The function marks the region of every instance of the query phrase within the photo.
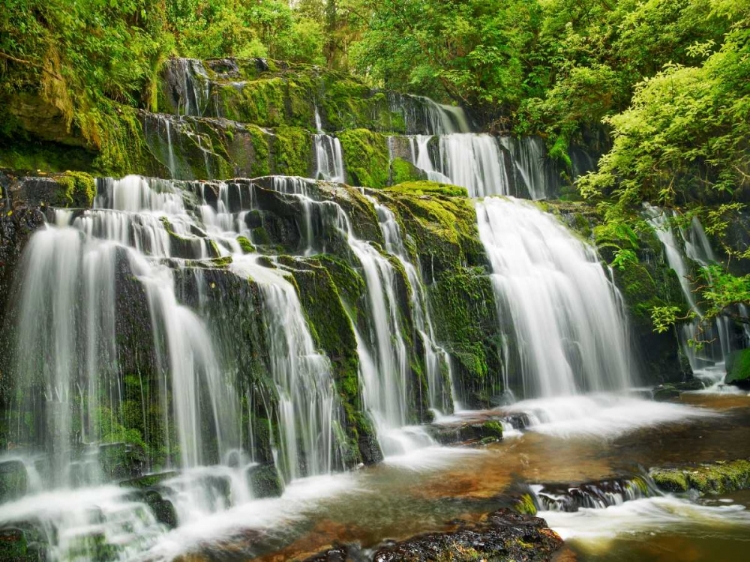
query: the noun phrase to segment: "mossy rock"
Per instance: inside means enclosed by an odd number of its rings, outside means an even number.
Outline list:
[[[389,154],[386,136],[364,129],[345,130],[338,134],[341,145],[348,178],[353,185],[375,188],[381,188],[388,185],[389,177]]]
[[[744,349],[733,353],[728,357],[727,364],[727,374],[725,379],[725,383],[734,385],[746,389],[750,389],[750,349]]]
[[[0,503],[3,503],[20,498],[26,493],[27,489],[28,480],[26,468],[22,462],[18,460],[8,460],[0,463]]]
[[[257,499],[280,496],[283,492],[284,487],[280,475],[273,464],[263,464],[249,467],[246,472],[246,476],[249,486],[253,493],[253,496]]]
[[[418,181],[427,179],[427,173],[413,165],[412,163],[404,159],[396,157],[391,161],[391,184],[399,184],[406,182]]]
[[[695,490],[701,493],[720,494],[750,488],[750,461],[741,459],[733,461],[699,465],[695,467],[666,469],[659,468],[650,470],[650,475],[659,488],[668,492],[683,493],[689,490]]]

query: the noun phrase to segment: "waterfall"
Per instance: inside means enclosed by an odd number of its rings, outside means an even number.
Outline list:
[[[317,352],[294,287],[280,272],[258,265],[255,256],[234,259],[232,270],[257,282],[262,293],[264,318],[269,331],[268,337],[272,376],[278,392],[280,437],[279,452],[281,457],[280,468],[288,481],[307,475],[327,474],[341,465],[334,466],[334,440],[333,427],[338,419],[338,409],[330,363],[327,357]]]
[[[370,332],[366,341],[362,334],[357,334],[362,382],[363,399],[366,407],[374,418],[379,442],[385,456],[403,453],[407,450],[399,430],[408,424],[407,405],[407,381],[409,365],[406,345],[403,338],[396,294],[396,272],[387,259],[371,245],[354,237],[347,216],[342,213],[343,229],[347,234],[349,246],[361,265],[366,285],[370,315]]]
[[[411,163],[425,172],[429,180],[466,187],[470,197],[483,197],[493,195],[526,195],[533,199],[545,199],[553,194],[554,188],[545,170],[546,151],[542,140],[537,137],[514,138],[472,133],[463,108],[440,105],[428,100],[424,102],[424,128],[428,133],[408,135]],[[409,123],[417,119],[413,116],[407,122],[407,130],[420,128],[413,124],[410,128]],[[434,149],[430,149],[434,138]]]
[[[491,263],[493,284],[506,337],[511,338],[513,355],[507,359],[520,375],[520,381],[506,380],[506,388],[521,388],[524,397],[550,397],[575,394],[581,391],[624,390],[632,385],[628,334],[619,294],[600,263],[595,250],[577,239],[552,216],[540,211],[532,204],[513,199],[486,199],[476,204],[480,238]]]
[[[200,116],[204,114],[209,99],[210,87],[208,75],[202,61],[194,59],[180,58],[169,59],[165,66],[165,79],[171,88],[172,95],[176,97],[174,107],[176,115]]]
[[[515,167],[515,172],[518,178],[517,182],[525,186],[531,199],[537,200],[548,198],[553,194],[545,170],[546,152],[543,140],[538,137],[528,137],[516,138],[505,136],[498,139],[501,145],[508,150]]]
[[[417,269],[409,260],[402,237],[400,227],[392,211],[383,205],[377,203],[374,199],[370,199],[375,206],[387,251],[399,259],[407,275],[415,329],[422,341],[429,396],[429,406],[440,414],[450,413],[453,409],[451,398],[453,378],[449,356],[435,341],[433,324],[421,276]]]
[[[663,246],[667,262],[677,275],[684,296],[695,317],[691,322],[685,323],[680,327],[680,338],[682,350],[687,358],[694,373],[709,382],[720,382],[723,378],[725,360],[731,351],[730,320],[724,316],[718,317],[707,327],[701,326],[703,314],[692,290],[691,277],[693,270],[690,261],[694,262],[699,267],[705,267],[717,261],[698,217],[694,217],[687,228],[672,228],[672,220],[680,216],[674,211],[668,212],[646,204],[645,209],[649,224],[653,227],[657,237]],[[698,350],[691,342],[706,342]]]
[[[342,148],[339,139],[325,134],[322,127],[322,122],[317,105],[315,111],[316,134],[313,136],[316,167],[314,178],[341,183],[346,182]]]

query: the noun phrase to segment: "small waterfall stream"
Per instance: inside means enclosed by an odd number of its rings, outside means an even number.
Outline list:
[[[452,409],[451,399],[453,380],[450,359],[446,351],[435,342],[434,329],[421,275],[416,267],[410,261],[403,241],[400,227],[392,211],[371,198],[375,206],[387,251],[398,258],[406,272],[409,283],[410,297],[415,327],[422,341],[429,394],[429,406],[439,414],[450,414]]]
[[[313,138],[316,169],[314,175],[315,179],[321,179],[334,182],[344,183],[346,180],[342,148],[339,139],[331,136],[324,133],[320,114],[316,105],[315,110],[315,117],[316,133]]]
[[[675,211],[669,212],[646,204],[645,211],[648,219],[664,249],[668,264],[676,273],[684,296],[695,317],[692,321],[682,324],[680,328],[680,338],[683,352],[687,358],[695,375],[711,384],[722,382],[725,372],[725,361],[732,349],[729,327],[731,322],[724,316],[719,317],[708,326],[702,326],[703,314],[692,290],[694,270],[691,261],[698,267],[705,267],[717,261],[700,221],[694,216],[687,228],[674,227],[671,221],[680,217]],[[696,348],[693,342],[698,342],[702,344],[700,348]]]
[[[407,115],[407,129],[426,129],[426,133],[407,136],[409,150],[401,155],[426,174],[429,180],[466,187],[470,197],[482,197],[494,195],[506,195],[523,196],[533,199],[543,199],[552,197],[556,189],[555,180],[548,171],[547,155],[543,140],[537,137],[519,138],[473,133],[466,114],[461,108],[433,103],[425,104],[423,117],[416,123],[410,123]],[[411,116],[412,121],[417,121],[417,117]]]

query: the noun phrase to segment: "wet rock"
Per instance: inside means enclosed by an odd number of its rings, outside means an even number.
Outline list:
[[[623,502],[651,496],[653,491],[644,478],[640,477],[634,477],[627,479],[613,479],[582,483],[573,486],[558,484],[548,484],[536,493],[536,499],[539,509],[546,510],[570,512],[576,512],[581,508],[588,508],[597,509],[619,504]]]
[[[704,384],[698,379],[692,378],[686,381],[677,383],[669,383],[660,385],[654,388],[653,395],[654,400],[659,401],[666,401],[678,398],[682,392],[693,391],[704,389]]]
[[[472,423],[461,423],[446,425],[436,425],[430,426],[429,430],[434,439],[440,443],[446,445],[460,443],[485,443],[496,442],[502,440],[503,434],[502,424],[496,420],[489,420],[487,421]]]
[[[691,467],[675,468],[655,468],[650,471],[650,476],[661,490],[668,492],[682,493],[693,490],[703,493],[723,494],[728,492],[750,488],[750,461],[742,459],[728,462],[719,462]]]
[[[398,561],[409,562],[488,559],[495,561],[539,561],[550,560],[555,552],[562,547],[563,541],[554,531],[549,528],[543,519],[519,514],[509,509],[505,508],[488,515],[482,520],[476,523],[468,523],[451,532],[425,534],[378,549],[372,558],[376,562],[387,562]]]
[[[369,465],[377,464],[383,460],[383,454],[378,442],[376,436],[370,433],[371,434],[360,435],[358,441],[358,447],[361,454],[364,464]]]
[[[145,494],[144,501],[149,507],[158,521],[171,529],[176,528],[178,524],[178,520],[176,510],[171,501],[162,497],[158,492],[151,490]]]
[[[146,465],[146,456],[142,448],[132,444],[126,443],[110,443],[99,446],[99,461],[103,472],[109,479],[114,480],[125,478],[134,478],[141,475]]]
[[[273,464],[262,464],[248,468],[246,472],[246,477],[251,490],[252,490],[255,498],[279,497],[283,491],[283,484],[276,468]]]
[[[44,562],[47,558],[47,544],[43,532],[38,523],[31,521],[20,521],[6,527],[0,528],[0,560],[6,560],[16,562]]]
[[[315,555],[304,560],[304,562],[364,562],[368,559],[359,545],[334,543],[331,548]]]
[[[0,503],[2,503],[20,498],[26,493],[27,487],[27,473],[24,464],[18,460],[12,460],[0,463]]]

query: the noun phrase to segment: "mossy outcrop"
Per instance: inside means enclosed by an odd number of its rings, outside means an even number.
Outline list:
[[[650,475],[658,487],[667,492],[682,493],[694,490],[704,494],[723,494],[734,491],[750,488],[750,461],[741,459],[732,461],[703,464],[691,467],[679,468],[655,468],[650,471]]]
[[[724,382],[730,384],[746,389],[750,389],[750,349],[744,349],[735,352],[730,355],[727,361],[727,375]]]
[[[347,164],[348,181],[354,185],[365,186],[373,188],[381,188],[387,186],[389,181],[389,155],[387,139],[384,135],[365,129],[345,130],[338,135],[342,148],[344,160]]]

